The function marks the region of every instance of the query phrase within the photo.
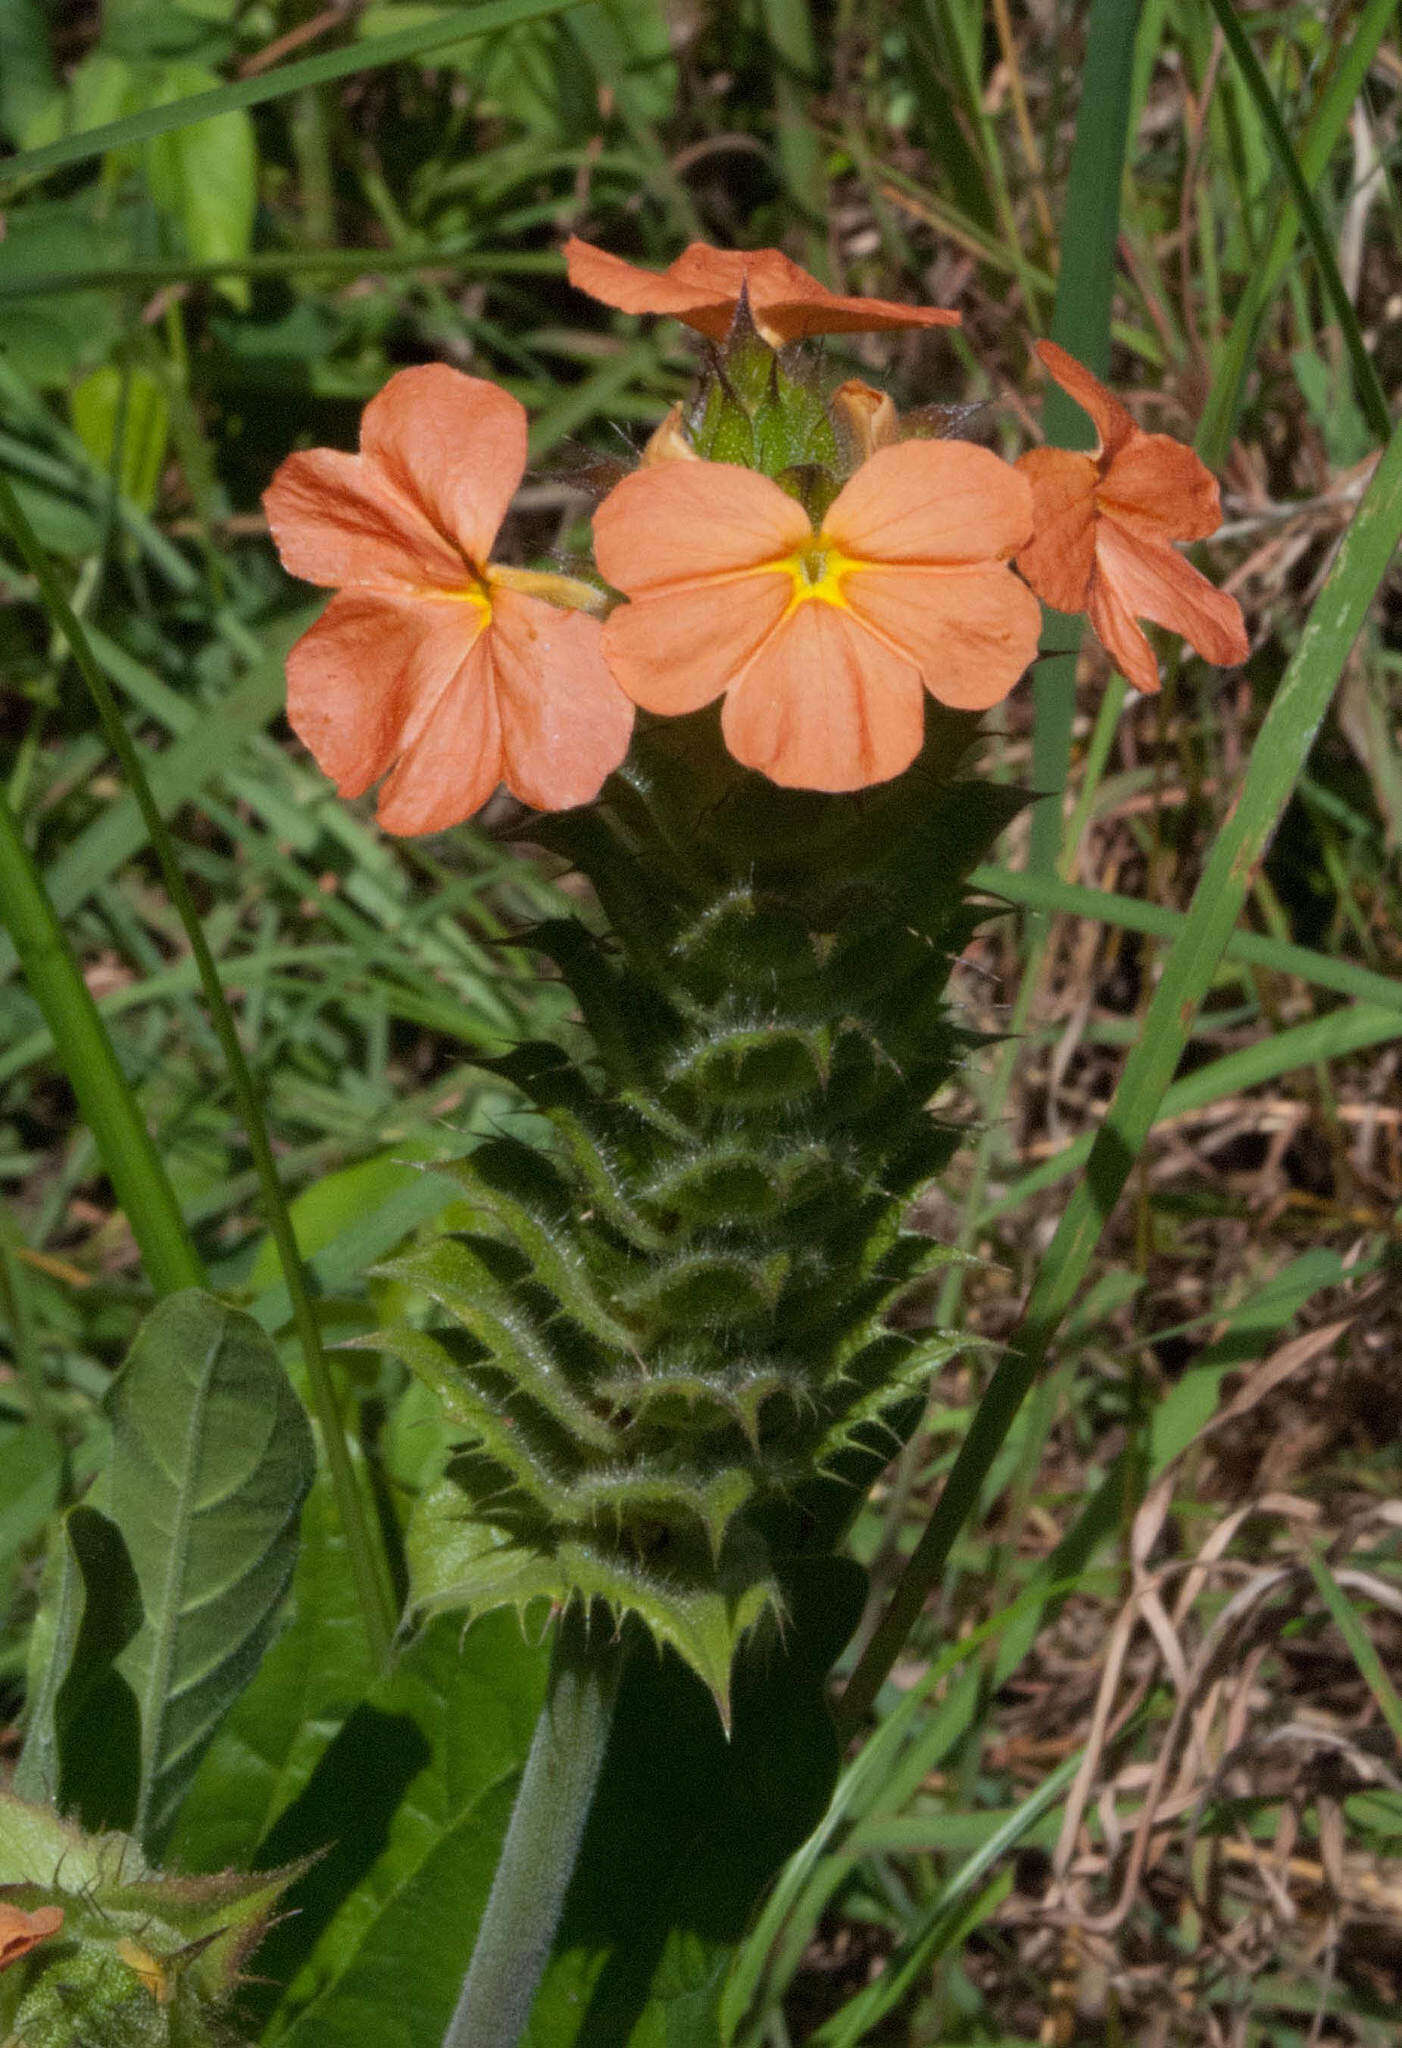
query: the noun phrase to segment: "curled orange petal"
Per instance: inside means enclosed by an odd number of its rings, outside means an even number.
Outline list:
[[[818,334],[958,325],[960,316],[952,311],[835,294],[777,250],[729,251],[694,242],[662,273],[646,270],[572,236],[565,244],[568,277],[573,285],[620,311],[675,316],[717,342],[727,336],[743,291],[758,332],[774,347]]]
[[[0,1901],[0,1971],[18,1962],[41,1943],[52,1938],[61,1931],[65,1917],[63,1909],[55,1906],[44,1906],[28,1911]]]
[[[1090,417],[1099,437],[1101,454],[1112,456],[1137,429],[1130,413],[1095,376],[1066,351],[1054,343],[1040,340],[1033,345],[1037,357],[1055,380]]]
[[[1249,645],[1241,609],[1235,599],[1212,584],[1169,544],[1152,542],[1122,529],[1114,518],[1103,518],[1097,534],[1097,572],[1136,617],[1146,618],[1183,636],[1205,660],[1224,667],[1239,664],[1247,658]]]
[[[1165,435],[1136,432],[1108,464],[1097,491],[1099,507],[1131,530],[1152,537],[1190,541],[1210,537],[1222,522],[1219,485],[1192,449]]]
[[[1020,457],[1016,466],[1029,483],[1032,492],[1033,530],[1030,538],[1017,554],[1017,566],[1039,598],[1058,611],[1073,613],[1084,609],[1089,595],[1095,559],[1097,461],[1088,455],[1048,447],[1032,450]]]

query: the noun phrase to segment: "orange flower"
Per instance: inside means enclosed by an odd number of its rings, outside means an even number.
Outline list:
[[[51,1938],[61,1930],[64,1922],[64,1910],[53,1906],[42,1906],[30,1912],[0,1901],[0,1971],[19,1961],[42,1942]]]
[[[572,236],[564,246],[570,283],[618,311],[674,316],[715,341],[723,341],[729,332],[743,290],[747,295],[750,313],[758,332],[774,349],[812,335],[958,325],[958,312],[834,294],[777,250],[728,251],[693,242],[662,274],[639,267]]]
[[[340,592],[288,656],[289,721],[343,795],[356,797],[392,768],[379,798],[378,821],[392,833],[440,831],[477,811],[500,782],[535,808],[557,811],[590,800],[626,752],[634,713],[601,658],[599,621],[570,606],[598,606],[598,592],[572,579],[489,564],[489,552],[525,466],[527,417],[518,401],[500,388],[438,364],[398,372],[365,410],[358,456],[318,448],[284,460],[263,500],[274,537],[289,572]]]
[[[980,710],[1004,698],[1035,653],[1041,619],[1036,601],[1005,565],[1031,532],[1031,493],[1017,472],[981,447],[949,441],[907,443],[878,450],[842,489],[816,533],[803,508],[766,476],[728,463],[676,462],[638,471],[618,484],[595,515],[596,557],[602,574],[633,601],[613,612],[604,627],[605,658],[628,694],[648,710],[688,713],[727,692],[722,721],[727,745],[738,760],[784,785],[840,792],[896,776],[912,761],[923,739],[923,687],[949,706]]]
[[[1156,692],[1161,686],[1155,656],[1136,618],[1146,618],[1182,634],[1205,659],[1220,666],[1245,661],[1249,646],[1239,605],[1194,569],[1169,542],[1205,538],[1222,521],[1217,483],[1192,450],[1165,435],[1145,433],[1097,379],[1065,351],[1050,342],[1037,342],[1036,353],[1051,375],[1090,416],[1100,439],[1095,455],[1044,447],[1026,453],[1016,464],[1033,489],[1034,537],[1017,555],[1018,567],[1041,599],[1060,612],[1086,611],[1098,637],[1124,675],[1141,691]]]

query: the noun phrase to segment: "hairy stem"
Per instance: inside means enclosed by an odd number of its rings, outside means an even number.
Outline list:
[[[442,2048],[514,2048],[524,2031],[551,1948],[605,1754],[626,1648],[607,1628],[590,1630],[588,1612],[573,1605],[561,1619],[546,1694],[467,1976]]]

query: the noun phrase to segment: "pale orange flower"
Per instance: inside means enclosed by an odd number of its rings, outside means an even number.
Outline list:
[[[63,1909],[52,1906],[42,1906],[31,1912],[0,1901],[0,1971],[18,1962],[42,1942],[55,1936],[62,1928],[64,1921]]]
[[[671,315],[717,342],[729,333],[743,289],[756,330],[774,348],[818,334],[877,331],[959,325],[960,315],[954,311],[834,294],[778,250],[730,251],[694,242],[661,274],[636,265],[572,236],[564,245],[570,283],[604,303],[627,313]]]
[[[653,712],[687,714],[726,692],[721,724],[736,759],[787,786],[846,791],[888,779],[909,766],[922,741],[924,689],[948,705],[978,711],[1004,698],[1036,652],[1041,614],[1033,596],[1005,565],[1031,532],[1031,492],[1016,471],[982,448],[947,440],[881,448],[843,487],[816,533],[805,510],[768,477],[731,464],[677,461],[638,471],[617,485],[595,515],[596,560],[603,575],[632,600],[612,614],[603,628],[606,660],[630,697]]]
[[[538,810],[566,809],[591,799],[626,752],[634,712],[603,662],[599,620],[572,606],[598,606],[598,593],[583,582],[489,563],[490,549],[526,465],[526,412],[508,392],[443,365],[426,365],[397,372],[364,411],[359,455],[319,449],[293,454],[281,464],[263,500],[282,560],[291,573],[340,593],[288,656],[288,720],[344,796],[357,796],[392,768],[379,797],[378,820],[391,833],[414,834],[442,830],[477,811],[500,783]]]
[[[1024,454],[1016,464],[1033,490],[1034,537],[1017,555],[1017,565],[1035,592],[1057,611],[1087,612],[1094,631],[1121,672],[1141,691],[1155,692],[1161,687],[1156,657],[1136,619],[1144,617],[1181,634],[1206,660],[1218,665],[1236,665],[1247,658],[1248,642],[1239,605],[1194,569],[1170,543],[1206,538],[1221,524],[1217,482],[1191,449],[1164,435],[1147,433],[1091,373],[1055,343],[1037,342],[1036,353],[1051,375],[1090,416],[1100,440],[1094,455],[1044,447]]]

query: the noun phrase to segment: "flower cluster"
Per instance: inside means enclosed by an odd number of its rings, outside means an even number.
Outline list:
[[[284,461],[264,498],[272,531],[288,570],[338,593],[288,658],[290,722],[346,796],[380,781],[379,822],[396,833],[436,832],[476,812],[499,784],[536,809],[563,810],[591,800],[628,750],[636,706],[665,716],[692,713],[721,698],[724,740],[735,760],[784,786],[837,793],[885,781],[907,769],[922,746],[926,696],[970,712],[1001,702],[1036,655],[1042,602],[1087,616],[1110,656],[1140,690],[1158,689],[1157,665],[1139,618],[1179,630],[1209,662],[1239,663],[1248,651],[1240,611],[1170,545],[1207,536],[1221,522],[1217,485],[1189,448],[1139,429],[1125,408],[1064,350],[1039,343],[1042,364],[1088,413],[1100,437],[1094,455],[1037,448],[1010,465],[984,448],[899,421],[887,396],[853,380],[825,400],[791,346],[819,334],[956,325],[957,313],[832,294],[777,251],[721,252],[696,243],[659,275],[572,238],[565,251],[572,283],[619,310],[679,317],[714,345],[696,402],[675,409],[593,517],[598,581],[493,563],[490,552],[525,469],[527,420],[519,401],[493,384],[438,365],[401,370],[365,411],[359,454],[305,451]]]

